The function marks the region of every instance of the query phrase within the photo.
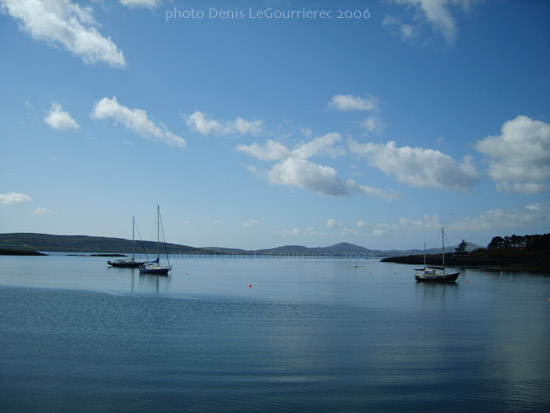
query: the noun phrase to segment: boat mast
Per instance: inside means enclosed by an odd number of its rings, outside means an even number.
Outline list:
[[[424,264],[424,269],[426,269],[426,245],[424,242],[424,258],[423,256]]]
[[[157,262],[159,262],[160,256],[160,241],[159,234],[160,216],[160,212],[159,205],[157,205]]]
[[[135,238],[134,234],[135,224],[135,217],[132,217],[132,259],[134,259],[135,253]]]
[[[445,252],[444,235],[444,229],[442,226],[442,248],[443,246],[442,255],[442,265],[443,271],[445,268]]]

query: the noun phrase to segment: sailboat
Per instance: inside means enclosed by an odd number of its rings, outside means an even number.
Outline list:
[[[460,273],[459,272],[451,273],[445,273],[445,237],[444,228],[442,228],[442,242],[443,246],[442,255],[442,267],[434,267],[430,266],[426,267],[425,260],[425,252],[424,255],[424,269],[416,269],[415,277],[417,282],[424,282],[447,283],[454,283],[458,277]]]
[[[136,218],[132,217],[132,258],[126,259],[113,260],[106,262],[110,265],[114,267],[132,268],[136,268],[141,266],[141,265],[145,264],[145,261],[135,261],[135,241],[134,237],[135,223],[135,219]]]
[[[157,256],[156,260],[150,261],[144,264],[139,267],[139,273],[158,275],[168,275],[172,267],[169,264],[165,266],[160,265],[160,209],[157,205]],[[167,261],[169,256],[166,253]]]

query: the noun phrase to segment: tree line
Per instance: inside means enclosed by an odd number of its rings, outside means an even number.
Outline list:
[[[494,237],[488,245],[486,249],[493,250],[516,250],[533,251],[550,250],[550,234],[538,235],[529,235],[521,236],[515,235],[502,237],[498,236]]]

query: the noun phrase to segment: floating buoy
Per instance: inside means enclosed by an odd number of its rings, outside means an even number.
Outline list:
[[[488,275],[488,272],[486,272],[486,275]]]
[[[189,275],[187,271],[185,275]]]
[[[469,280],[466,280],[466,283],[469,283]]]
[[[248,285],[250,289],[252,286],[251,284]]]

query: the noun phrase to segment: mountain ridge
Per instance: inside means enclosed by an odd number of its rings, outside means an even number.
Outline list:
[[[28,250],[57,252],[124,253],[132,252],[132,240],[121,238],[83,235],[60,235],[33,233],[1,233],[0,238],[0,248],[11,250]],[[211,254],[234,255],[238,254],[247,255],[269,255],[278,256],[285,255],[308,256],[326,256],[372,258],[419,254],[424,254],[423,250],[416,249],[406,250],[386,250],[370,249],[346,242],[343,242],[324,247],[307,247],[300,245],[286,245],[268,249],[248,250],[236,248],[210,247],[194,247],[181,244],[166,243],[167,252],[173,254]],[[144,241],[136,240],[135,245],[135,251],[138,255],[144,252],[150,254],[156,253],[157,243],[153,241]],[[426,254],[436,254],[441,252],[441,248],[426,249]],[[482,247],[469,243],[467,251]],[[447,251],[453,251],[458,246],[451,246]]]

